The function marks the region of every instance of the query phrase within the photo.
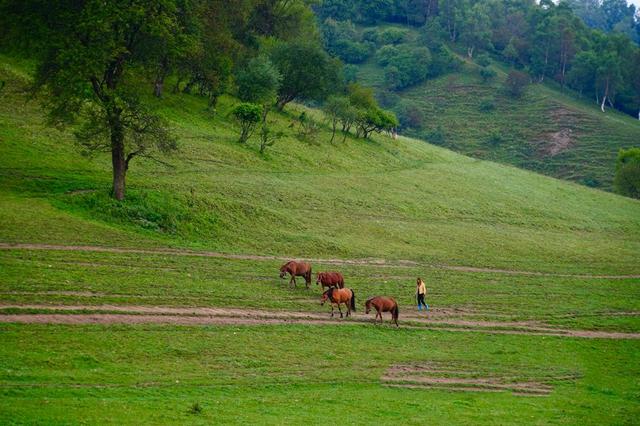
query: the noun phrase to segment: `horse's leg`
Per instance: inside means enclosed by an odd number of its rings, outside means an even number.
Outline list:
[[[345,304],[347,308],[346,318],[347,317],[351,316],[350,315],[351,310],[350,309],[350,303],[351,299],[348,299],[346,303]]]
[[[340,318],[343,318],[343,314],[341,310],[340,304],[342,303],[338,302],[338,307],[340,314]]]
[[[331,315],[332,319],[334,316],[334,304],[335,303],[331,302],[331,309],[332,307]]]

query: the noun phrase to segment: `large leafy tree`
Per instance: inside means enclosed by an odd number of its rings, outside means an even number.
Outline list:
[[[479,2],[472,6],[464,24],[464,29],[461,34],[462,42],[466,45],[468,58],[472,58],[473,54],[476,49],[484,49],[490,47],[491,43],[491,21],[489,17],[490,11],[487,4]]]
[[[51,2],[44,0],[5,0],[0,3],[0,27],[9,28],[8,34],[17,39],[26,37],[37,59],[35,88],[45,91],[44,105],[53,123],[80,123],[76,135],[85,152],[107,151],[111,153],[113,174],[112,195],[119,200],[124,199],[126,174],[132,159],[136,157],[153,157],[154,152],[160,151],[166,153],[176,148],[176,142],[162,119],[144,107],[137,92],[146,86],[139,84],[139,69],[150,63],[143,59],[148,40],[155,40],[158,49],[179,44],[179,34],[183,32],[180,22],[177,2],[173,0],[156,0],[151,2],[142,0],[62,0]]]
[[[302,40],[276,44],[271,54],[271,59],[282,75],[282,82],[278,91],[277,104],[278,109],[282,110],[286,104],[294,100],[323,100],[339,84],[341,72],[339,62],[328,55],[319,44]]]

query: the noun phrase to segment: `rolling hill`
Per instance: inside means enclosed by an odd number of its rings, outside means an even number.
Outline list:
[[[261,156],[254,140],[242,146],[228,113],[237,100],[223,96],[215,115],[202,97],[182,94],[144,100],[172,123],[181,148],[163,163],[134,161],[128,175],[128,196],[123,203],[110,199],[110,163],[107,153],[90,159],[80,155],[70,129],[49,128],[37,102],[25,100],[26,66],[2,56],[0,78],[7,81],[0,103],[0,343],[0,423],[235,424],[246,423],[389,423],[400,419],[420,425],[425,421],[460,424],[589,423],[631,423],[638,418],[640,312],[640,201],[493,162],[480,160],[411,138],[348,139],[332,144],[318,112],[294,104],[270,119],[286,135]],[[342,270],[359,306],[353,319],[329,319],[327,306],[320,307],[318,286],[290,288],[277,277],[283,258],[309,258],[315,270]],[[400,328],[372,325],[361,304],[374,294],[394,295],[400,306]],[[426,279],[431,312],[415,313],[413,294],[417,275]],[[320,132],[312,138],[299,138],[297,119],[302,110],[319,120]]]
[[[611,190],[616,156],[620,149],[636,146],[640,140],[640,121],[610,108],[603,114],[593,101],[578,97],[572,90],[563,90],[556,84],[531,84],[522,99],[514,99],[505,93],[502,86],[510,67],[503,63],[494,61],[490,66],[498,75],[486,82],[481,78],[479,65],[459,54],[462,64],[459,70],[424,82],[386,96],[386,106],[398,110],[409,105],[421,113],[423,125],[419,128],[405,128],[401,133],[428,141],[476,158],[501,162],[594,187]],[[384,93],[384,69],[377,64],[375,55],[358,68],[357,81],[376,87]],[[371,27],[364,27],[359,30],[397,28],[407,33],[408,44],[417,44],[418,33],[413,27],[382,25]]]

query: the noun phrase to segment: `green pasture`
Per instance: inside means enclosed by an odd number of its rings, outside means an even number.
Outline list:
[[[261,157],[254,140],[242,147],[227,113],[237,101],[223,97],[215,114],[196,96],[167,94],[163,101],[147,100],[173,124],[181,149],[164,164],[133,161],[128,176],[128,199],[118,204],[109,199],[110,173],[108,156],[81,157],[70,130],[48,128],[36,101],[26,102],[24,66],[0,57],[0,77],[7,82],[0,103],[0,243],[76,245],[76,251],[0,248],[0,314],[51,312],[26,305],[83,305],[88,313],[102,305],[220,307],[329,313],[318,305],[319,289],[290,288],[277,277],[280,260],[230,259],[155,253],[114,253],[86,251],[81,246],[207,251],[286,258],[377,259],[379,263],[340,265],[314,260],[314,270],[341,270],[356,293],[359,311],[366,297],[384,293],[398,298],[402,318],[412,312],[415,276],[425,277],[433,310],[464,310],[467,319],[481,321],[535,321],[563,329],[640,332],[640,266],[640,202],[493,162],[476,160],[418,140],[377,136],[368,141],[352,138],[331,144],[326,126],[311,141],[298,139],[296,119],[304,107],[292,105],[282,114],[272,113],[273,125],[287,135]],[[326,424],[402,423],[415,424],[631,424],[640,416],[639,341],[441,331],[354,323],[340,325],[175,326],[169,325],[0,325],[0,424],[209,424],[213,423]],[[546,379],[554,388],[548,396],[520,396],[507,391],[486,393],[385,386],[382,378],[391,366],[435,362],[464,364],[482,378],[519,373],[519,380]],[[452,266],[504,269],[482,272],[451,270]],[[552,275],[527,275],[520,272],[538,272]]]
[[[367,424],[371,423],[444,424],[586,424],[633,423],[640,412],[638,400],[638,341],[596,341],[518,336],[499,336],[421,331],[359,326],[349,327],[292,326],[226,327],[38,326],[4,325],[0,327],[5,345],[0,346],[0,357],[3,367],[0,377],[0,417],[3,423],[100,423],[107,424],[174,423],[206,424],[215,423]],[[554,386],[551,395],[542,397],[521,396],[510,393],[457,392],[385,387],[381,378],[392,365],[426,363],[434,360],[474,365],[480,378],[518,371],[517,376],[533,379],[546,376]],[[554,374],[575,376],[572,381],[553,381]],[[191,409],[196,402],[202,410],[194,414]]]

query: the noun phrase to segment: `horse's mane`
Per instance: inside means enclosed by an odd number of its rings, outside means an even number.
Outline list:
[[[368,304],[375,298],[379,296],[373,296],[369,298],[365,301],[365,304]]]
[[[280,267],[280,271],[282,271],[289,265],[294,261],[289,261],[287,262]]]
[[[330,287],[326,292],[327,293],[327,297],[331,299],[333,294],[334,289],[335,289],[334,287]]]

